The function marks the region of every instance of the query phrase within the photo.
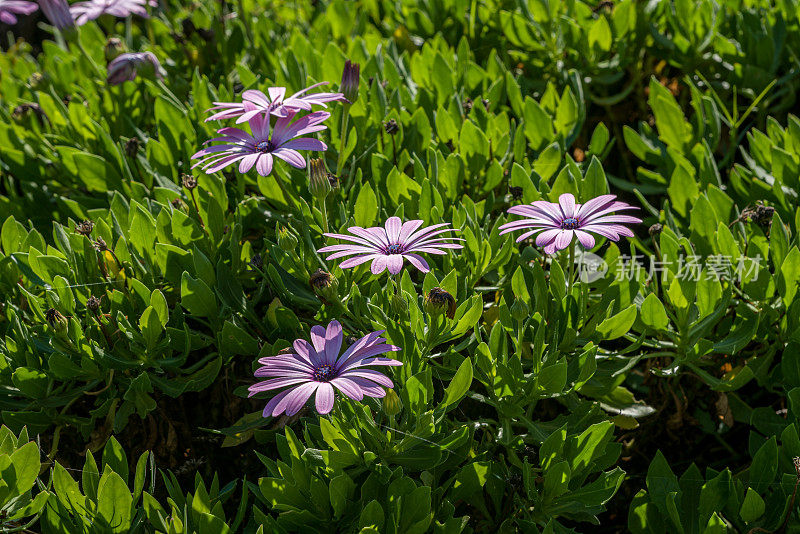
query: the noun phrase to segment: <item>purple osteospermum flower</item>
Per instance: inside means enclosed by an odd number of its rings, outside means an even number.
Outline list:
[[[122,18],[135,14],[146,18],[149,16],[146,9],[147,5],[155,7],[157,4],[156,0],[88,0],[75,3],[69,7],[77,25],[82,25],[90,21],[98,18],[102,15],[107,14]]]
[[[388,358],[375,356],[391,351],[399,351],[399,347],[389,345],[381,335],[384,331],[373,332],[357,340],[340,355],[343,337],[341,324],[334,320],[325,328],[316,324],[311,330],[311,343],[303,339],[296,339],[290,352],[258,359],[263,366],[254,372],[256,377],[269,377],[271,379],[249,386],[250,396],[262,392],[290,386],[270,399],[263,411],[263,417],[277,416],[284,412],[289,416],[296,414],[316,391],[315,404],[317,412],[324,415],[331,411],[334,401],[334,387],[351,399],[359,401],[365,396],[379,398],[385,396],[384,387],[393,388],[392,381],[380,372],[363,367],[370,366],[400,366],[402,362]]]
[[[16,24],[17,20],[16,15],[27,15],[33,13],[38,9],[38,5],[36,3],[22,0],[0,0],[0,22],[11,25]]]
[[[293,116],[278,119],[270,136],[270,115],[257,114],[249,120],[252,136],[239,128],[228,127],[217,130],[222,136],[205,142],[208,143],[219,141],[224,143],[207,147],[192,155],[192,159],[202,158],[191,168],[199,166],[207,173],[212,173],[238,161],[240,173],[247,173],[254,165],[261,176],[267,176],[271,173],[273,165],[273,156],[277,156],[296,168],[305,168],[307,162],[297,150],[323,151],[327,149],[326,143],[314,138],[299,136],[327,129],[320,123],[330,117],[330,113],[319,111],[292,121]],[[249,103],[244,104],[249,107]]]
[[[107,64],[107,83],[110,85],[117,85],[129,81],[133,81],[141,71],[142,74],[152,74],[160,79],[164,79],[164,72],[156,56],[151,52],[143,52],[139,53],[125,53],[121,54]]]
[[[379,274],[388,268],[390,274],[397,274],[402,270],[404,258],[422,272],[426,272],[430,270],[426,261],[416,253],[447,254],[443,249],[460,249],[464,246],[449,241],[461,239],[440,235],[446,232],[456,231],[452,228],[444,228],[450,223],[442,223],[419,229],[424,222],[420,220],[413,220],[403,223],[399,217],[390,217],[385,223],[385,227],[362,228],[357,226],[348,228],[353,235],[346,235],[325,233],[325,236],[349,241],[354,244],[340,244],[321,248],[318,252],[334,252],[326,258],[330,260],[355,255],[340,264],[341,269],[353,267],[372,260],[371,269],[372,273]]]
[[[282,87],[270,87],[267,95],[260,91],[254,90],[247,90],[242,93],[243,102],[237,103],[214,102],[215,106],[207,111],[218,111],[205,121],[217,120],[238,117],[236,124],[246,122],[259,113],[263,113],[283,118],[289,117],[301,110],[311,111],[313,105],[319,105],[323,107],[327,107],[325,103],[335,101],[346,101],[342,93],[333,93],[329,92],[305,94],[309,90],[328,83],[329,82],[320,82],[285,98],[286,89]]]
[[[63,30],[74,27],[74,21],[70,12],[68,3],[64,0],[38,0],[39,6],[45,16],[52,25],[59,30]]]
[[[503,224],[500,228],[502,234],[521,229],[528,230],[515,240],[519,242],[537,233],[536,245],[544,247],[544,253],[549,254],[567,248],[575,236],[586,249],[594,247],[595,239],[591,232],[616,241],[622,236],[632,237],[634,232],[619,223],[642,223],[640,219],[625,215],[611,215],[618,210],[639,209],[622,201],[615,201],[616,195],[603,195],[590,200],[584,204],[576,204],[574,196],[568,192],[559,196],[559,202],[535,201],[529,205],[513,206],[507,213],[521,215],[527,218]]]

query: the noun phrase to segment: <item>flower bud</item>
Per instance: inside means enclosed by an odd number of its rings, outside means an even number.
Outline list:
[[[89,237],[94,227],[94,223],[90,220],[84,220],[76,225],[75,232],[81,235]]]
[[[122,40],[116,37],[112,37],[107,40],[104,53],[106,61],[110,62],[119,57],[122,53],[126,52],[127,48]]]
[[[309,160],[309,190],[313,197],[319,200],[324,200],[332,190],[331,183],[329,179],[329,174],[325,166],[324,161],[320,158],[313,158]]]
[[[399,129],[397,121],[394,119],[390,119],[384,124],[384,128],[387,134],[394,135],[398,132]]]
[[[528,318],[530,313],[528,305],[524,301],[520,299],[516,299],[511,307],[511,314],[513,318],[520,322],[522,322]]]
[[[340,87],[340,91],[351,104],[357,100],[358,96],[360,73],[360,65],[357,63],[353,63],[349,60],[346,60],[343,71]]]
[[[96,313],[100,309],[101,303],[101,299],[94,296],[90,296],[87,300],[86,305],[87,309],[91,311]]]
[[[94,243],[93,244],[95,249],[101,252],[105,252],[108,248],[107,244],[102,237],[98,237]]]
[[[398,415],[401,411],[403,406],[398,394],[392,389],[387,389],[385,395],[382,400],[382,406],[385,414],[391,417]]]
[[[183,173],[181,177],[182,181],[182,185],[187,189],[192,190],[197,187],[197,180],[191,175]]]
[[[401,289],[397,291],[392,293],[391,300],[391,304],[393,311],[399,315],[403,315],[407,312],[408,304],[402,293]]]
[[[287,252],[294,252],[298,244],[298,239],[288,228],[284,227],[277,227],[276,232],[278,244],[281,249]]]
[[[319,269],[312,274],[309,280],[309,284],[316,295],[320,297],[323,301],[328,302],[338,300],[338,281],[333,275],[321,269]]]
[[[141,53],[123,53],[108,63],[107,70],[108,71],[107,82],[110,85],[119,85],[126,81],[133,81],[139,73],[144,76],[154,77],[160,79],[164,79],[164,71],[155,55],[151,52],[145,52]]]
[[[53,330],[58,334],[63,334],[67,332],[68,326],[68,319],[65,317],[58,311],[53,308],[49,308],[45,313],[45,317],[48,323]]]
[[[135,158],[138,152],[140,145],[139,138],[133,137],[126,142],[125,147],[125,152],[129,158]]]
[[[448,318],[453,319],[456,309],[456,302],[453,296],[445,290],[439,287],[434,287],[429,291],[424,300],[424,310],[431,316],[438,316],[446,312]]]
[[[648,232],[650,236],[655,236],[659,234],[663,231],[663,225],[659,223],[656,223],[649,227]]]

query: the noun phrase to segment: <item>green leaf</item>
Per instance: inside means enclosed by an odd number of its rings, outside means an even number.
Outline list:
[[[615,339],[621,337],[630,331],[631,327],[635,321],[637,316],[637,307],[633,304],[617,314],[602,321],[597,327],[597,331],[607,340]]]
[[[669,319],[662,303],[654,293],[650,293],[644,300],[641,306],[641,319],[644,324],[656,330],[665,330],[669,324]]]
[[[368,227],[372,225],[378,213],[378,206],[377,199],[374,192],[369,184],[364,184],[361,188],[355,203],[354,216],[356,225],[363,227]]]
[[[466,393],[469,389],[471,385],[473,377],[473,370],[472,363],[470,358],[466,358],[462,363],[445,391],[445,398],[441,406],[445,408],[458,402]]]
[[[764,501],[758,493],[751,488],[748,488],[739,513],[742,520],[748,523],[757,519],[763,515],[765,510],[765,505]]]
[[[216,316],[217,310],[217,302],[214,294],[207,284],[201,280],[192,278],[185,270],[181,278],[181,304],[192,314],[202,317],[212,317]]]
[[[116,472],[107,469],[101,478],[98,491],[97,516],[101,521],[101,526],[107,527],[109,532],[122,534],[130,532],[132,506],[133,498],[124,481]]]

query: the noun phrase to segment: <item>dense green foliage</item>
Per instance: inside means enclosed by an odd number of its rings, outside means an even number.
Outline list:
[[[0,532],[322,532],[401,533],[629,531],[644,533],[799,532],[794,457],[800,456],[800,208],[800,120],[792,113],[800,83],[800,4],[797,0],[564,2],[541,0],[198,1],[189,6],[168,0],[146,20],[99,19],[63,36],[27,25],[0,58]],[[342,105],[331,104],[324,158],[341,183],[324,206],[309,194],[307,173],[279,163],[270,175],[192,172],[190,158],[220,125],[204,121],[213,101],[235,101],[243,89],[286,86],[290,93],[322,80],[335,90],[346,58],[361,64],[360,94],[344,122]],[[271,356],[332,318],[341,321],[348,337],[383,328],[404,365],[392,371],[396,395],[358,403],[339,396],[330,416],[261,418],[266,395],[246,399],[258,356]],[[583,201],[610,192],[642,208],[635,238],[596,246],[609,271],[597,280],[567,285],[566,256],[545,257],[533,243],[497,233],[509,205],[556,198],[566,191]],[[395,282],[364,267],[342,270],[315,252],[332,241],[321,233],[380,224],[389,216],[453,224],[466,248],[430,260],[428,275],[406,266]],[[141,77],[117,86],[106,85],[105,48],[110,36],[132,51],[153,51],[167,72],[163,82]],[[426,313],[423,297],[437,285],[456,297],[453,319]],[[321,267],[337,278],[337,297],[317,298],[308,278]],[[194,174],[196,189],[184,188],[183,175]],[[688,264],[697,265],[697,279],[684,275]],[[91,296],[100,298],[99,310],[86,307]]]

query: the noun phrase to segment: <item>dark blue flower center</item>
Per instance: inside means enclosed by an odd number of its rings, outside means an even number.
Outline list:
[[[386,250],[387,254],[391,255],[400,254],[401,254],[402,250],[402,246],[399,244],[391,244]]]
[[[263,153],[267,153],[271,152],[274,148],[274,147],[271,141],[267,140],[266,141],[262,141],[256,144],[256,148],[259,152]]]
[[[335,370],[332,366],[327,364],[323,364],[316,367],[313,373],[313,377],[316,381],[321,382],[327,382],[334,378],[335,378],[336,374]]]
[[[577,218],[569,217],[562,220],[561,227],[563,229],[573,230],[579,228],[579,222]]]

